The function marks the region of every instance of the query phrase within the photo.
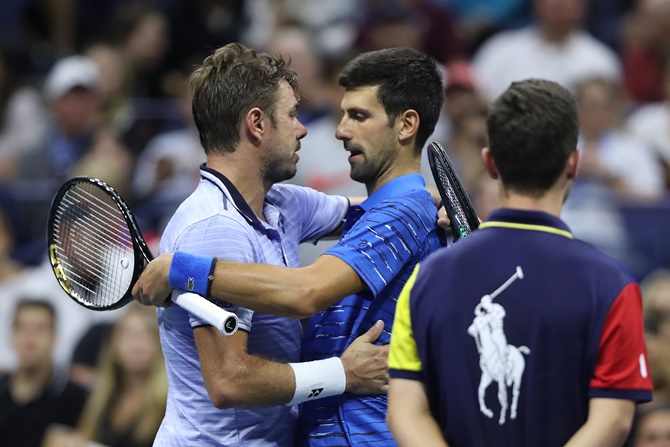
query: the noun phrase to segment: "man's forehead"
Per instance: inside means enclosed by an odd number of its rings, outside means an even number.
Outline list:
[[[378,97],[378,86],[366,86],[353,89],[347,89],[344,93],[341,103],[342,109],[346,110],[348,108],[370,108],[381,107],[382,105]]]

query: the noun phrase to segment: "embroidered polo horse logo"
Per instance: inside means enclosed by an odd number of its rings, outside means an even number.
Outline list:
[[[478,396],[480,411],[489,418],[493,417],[493,411],[486,406],[485,397],[487,388],[495,381],[499,387],[497,395],[501,408],[499,419],[500,426],[505,423],[508,406],[508,388],[512,386],[512,402],[510,412],[510,418],[515,419],[517,415],[517,408],[521,382],[525,366],[525,361],[522,354],[528,355],[531,351],[525,346],[516,347],[508,344],[503,325],[503,320],[506,314],[504,307],[492,301],[516,279],[523,279],[523,270],[517,265],[516,272],[506,282],[490,295],[483,296],[475,309],[475,318],[467,330],[468,334],[474,337],[480,358],[479,364],[482,372],[478,390]]]

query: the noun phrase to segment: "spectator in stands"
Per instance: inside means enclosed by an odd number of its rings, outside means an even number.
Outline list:
[[[632,436],[633,442],[630,447],[670,447],[670,402],[665,402],[652,404],[648,406],[643,407],[637,416],[634,426],[634,431]]]
[[[47,447],[86,447],[90,441],[109,447],[151,447],[164,415],[167,397],[167,378],[161,349],[155,312],[132,302],[113,326],[106,343],[102,348],[95,386],[86,404],[76,432],[62,433],[58,441]]]
[[[474,103],[455,114],[451,134],[445,147],[466,191],[474,191],[479,175],[485,168],[481,158],[481,150],[487,146],[487,131],[486,124],[488,108],[484,103]]]
[[[115,129],[108,127],[100,127],[95,131],[89,148],[71,169],[69,173],[70,177],[82,175],[98,178],[106,182],[116,189],[124,197],[128,197],[129,190],[128,185],[134,165],[134,161],[132,155]]]
[[[0,209],[0,285],[10,281],[14,278],[20,275],[23,270],[24,266],[14,260],[11,256],[14,241],[13,232],[10,221],[2,209]],[[0,369],[2,369],[2,363],[0,360]]]
[[[451,13],[448,9],[429,0],[366,0],[363,16],[359,23],[357,38],[353,47],[362,52],[395,47],[409,47],[423,52],[443,64],[465,55],[465,50],[456,33],[456,25]]]
[[[640,138],[646,141],[652,148],[656,156],[659,160],[663,168],[666,190],[670,190],[670,53],[665,66],[663,81],[663,93],[664,101],[657,102],[644,105],[631,114],[628,120],[628,125],[632,132]]]
[[[15,177],[17,161],[20,155],[35,150],[43,140],[46,129],[46,113],[39,92],[32,87],[25,85],[24,81],[15,75],[14,69],[7,59],[4,49],[0,47],[0,182],[10,181]]]
[[[659,269],[647,276],[641,284],[645,322],[645,338],[647,342],[650,368],[654,386],[654,401],[670,401],[670,351],[668,347],[670,343],[670,271],[665,269]]]
[[[56,325],[58,332],[51,354],[55,366],[59,369],[67,369],[75,345],[85,331],[94,323],[118,319],[120,310],[105,312],[93,312],[80,306],[69,299],[58,284],[46,255],[45,244],[41,248],[41,257],[42,263],[38,266],[25,266],[15,261],[10,255],[14,240],[14,229],[17,224],[11,217],[15,214],[0,208],[0,371],[12,370],[18,367],[19,359],[12,343],[13,317],[15,307],[27,296],[36,297],[47,302],[56,309]]]
[[[146,4],[137,2],[127,7],[121,8],[114,18],[112,26],[113,32],[112,44],[120,50],[129,70],[130,82],[129,91],[133,102],[131,106],[133,113],[130,126],[123,135],[124,141],[134,155],[138,155],[150,139],[162,131],[166,120],[166,111],[170,110],[164,99],[167,95],[163,82],[167,70],[165,58],[170,47],[169,24],[165,15],[159,9],[153,9]]]
[[[87,49],[85,55],[95,63],[99,71],[99,92],[101,104],[101,120],[102,124],[113,128],[122,134],[129,130],[133,122],[135,112],[132,107],[130,69],[126,55],[119,48],[107,43],[96,43]]]
[[[627,257],[623,225],[617,206],[617,200],[655,200],[660,198],[663,192],[663,182],[661,169],[647,145],[620,127],[622,112],[620,88],[605,79],[596,78],[582,82],[577,86],[580,126],[580,138],[578,145],[581,151],[579,170],[572,192],[563,209],[563,218],[571,228],[576,237],[583,239],[599,247],[624,263]]]
[[[50,201],[63,180],[69,177],[72,168],[91,146],[99,114],[98,86],[99,74],[95,65],[90,59],[80,56],[69,56],[58,61],[47,76],[43,89],[51,112],[51,121],[45,138],[36,150],[24,153],[20,157],[15,186],[21,189],[24,202],[20,210],[24,223],[19,230],[23,233],[17,236],[21,240],[34,240],[33,254],[41,260],[44,252],[44,236],[46,232],[46,223]],[[37,259],[31,259],[31,263],[37,263]]]
[[[85,402],[87,394],[85,390],[69,381],[67,373],[56,369],[51,357],[56,337],[56,320],[54,307],[46,301],[33,301],[25,300],[18,304],[14,313],[12,333],[13,344],[18,356],[18,366],[13,372],[0,375],[0,438],[5,446],[40,447],[46,434],[47,438],[52,427],[59,425],[74,427],[78,420]]]
[[[267,54],[279,54],[291,61],[291,67],[298,75],[300,82],[300,108],[298,118],[308,129],[311,122],[317,120],[330,113],[332,106],[329,101],[329,93],[323,73],[323,60],[314,42],[313,34],[304,27],[295,24],[280,27],[273,32],[264,49]]]
[[[83,334],[74,346],[70,364],[70,377],[72,381],[80,385],[90,391],[93,390],[98,380],[99,373],[98,366],[101,356],[102,347],[106,344],[115,322],[103,321],[92,325]]]
[[[150,447],[164,415],[167,397],[167,381],[158,332],[157,320],[152,309],[147,309],[133,302],[113,327],[109,344],[103,349],[99,366],[99,376],[96,386],[87,403],[79,427],[81,433],[86,440],[98,442],[109,447]]]
[[[162,78],[165,68],[164,64],[166,55],[170,46],[169,25],[166,17],[159,9],[153,9],[145,4],[135,3],[128,7],[120,8],[112,25],[112,42],[121,50],[129,65],[131,75],[132,95],[140,98],[165,96],[162,87]]]
[[[621,76],[621,68],[616,54],[610,49],[582,30],[582,23],[585,14],[586,0],[533,0],[535,19],[534,24],[523,29],[503,32],[493,36],[479,49],[474,58],[474,65],[479,91],[486,100],[492,100],[504,91],[512,81],[517,81],[529,78],[539,78],[555,81],[569,88],[574,88],[576,84],[588,78],[599,77],[612,81],[618,81]]]
[[[439,3],[451,9],[456,17],[458,32],[466,44],[470,54],[476,50],[482,42],[495,33],[503,30],[516,28],[527,24],[530,19],[530,2],[523,0],[434,0]]]
[[[139,155],[132,178],[132,195],[136,203],[135,213],[146,236],[159,235],[181,202],[194,191],[200,178],[199,169],[200,164],[205,162],[206,158],[200,142],[191,111],[191,94],[187,85],[188,73],[176,71],[170,75],[171,83],[170,92],[176,103],[184,124],[181,128],[160,133],[151,139]]]
[[[470,63],[464,60],[458,60],[445,65],[445,99],[442,111],[434,132],[429,141],[436,141],[442,143],[449,154],[451,161],[456,164],[459,174],[465,171],[469,171],[467,175],[475,173],[469,167],[477,167],[477,169],[483,169],[480,152],[486,139],[485,122],[486,114],[486,105],[477,93],[473,71]],[[427,157],[427,151],[422,151],[421,172],[426,180],[427,184],[434,185]],[[484,129],[481,120],[482,115],[484,119]],[[472,143],[479,147],[472,148]],[[469,149],[463,149],[464,144]],[[463,155],[468,160],[464,162]]]
[[[631,100],[640,103],[660,101],[664,99],[667,89],[663,73],[663,67],[670,62],[670,0],[637,0],[635,8],[621,26],[623,37],[623,56],[625,87]]]

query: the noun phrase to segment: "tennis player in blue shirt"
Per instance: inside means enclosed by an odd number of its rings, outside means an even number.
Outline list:
[[[345,90],[341,105],[343,115],[335,134],[349,154],[352,178],[367,185],[368,198],[358,206],[349,208],[340,242],[309,266],[300,268],[266,265],[248,265],[219,261],[182,252],[160,257],[149,266],[135,288],[134,295],[140,302],[161,305],[172,287],[179,288],[187,277],[206,282],[211,266],[215,264],[210,296],[265,313],[296,317],[311,317],[302,346],[302,360],[317,363],[342,352],[378,320],[384,321],[384,332],[377,342],[381,344],[389,343],[397,298],[416,264],[440,246],[436,232],[437,210],[420,174],[421,151],[435,127],[443,101],[442,77],[433,59],[412,49],[396,48],[362,54],[348,63],[338,79]],[[335,382],[315,383],[306,378],[307,365],[296,366],[296,396],[303,395],[298,434],[300,444],[314,446],[390,446],[395,444],[385,422],[386,395],[359,396],[347,393],[316,400],[308,397],[321,388],[319,394],[341,387]]]

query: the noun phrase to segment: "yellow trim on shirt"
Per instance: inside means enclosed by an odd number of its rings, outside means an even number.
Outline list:
[[[422,370],[422,364],[419,358],[411,323],[410,308],[410,295],[419,271],[418,263],[412,274],[408,280],[398,298],[394,320],[388,359],[388,365],[390,369],[418,372]]]
[[[571,232],[548,226],[528,224],[515,223],[494,221],[491,221],[482,223],[479,227],[481,229],[493,227],[499,227],[526,230],[541,231],[565,237],[571,239],[575,238],[574,237]]]

